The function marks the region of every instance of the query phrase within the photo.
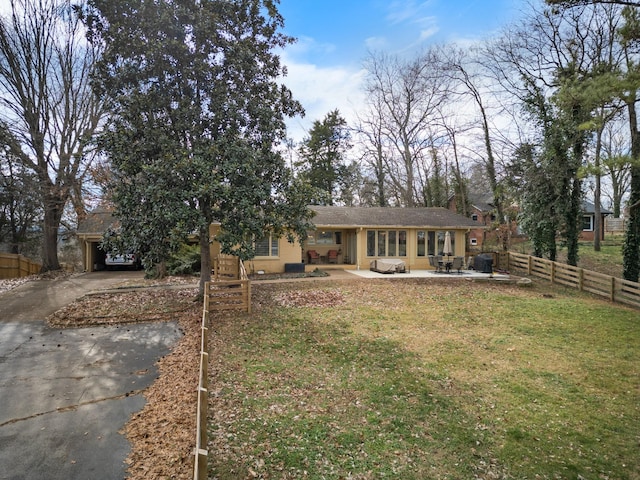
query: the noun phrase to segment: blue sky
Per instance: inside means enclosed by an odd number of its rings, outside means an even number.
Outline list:
[[[519,16],[520,10],[527,7],[525,0],[296,0],[281,0],[279,10],[285,21],[284,32],[298,39],[297,43],[287,48],[281,56],[290,70],[285,82],[308,112],[304,119],[296,119],[289,123],[291,137],[297,141],[301,140],[314,120],[320,120],[331,110],[337,108],[348,121],[353,121],[362,96],[360,86],[363,77],[362,62],[368,51],[383,51],[394,54],[409,54],[433,43],[454,43],[464,46],[490,36]]]

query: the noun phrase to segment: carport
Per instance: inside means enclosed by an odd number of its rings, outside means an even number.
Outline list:
[[[105,253],[100,247],[104,232],[117,221],[113,216],[111,210],[103,207],[99,207],[92,212],[83,220],[79,223],[77,235],[82,249],[83,267],[84,271],[90,272],[98,270],[103,270],[105,267]]]

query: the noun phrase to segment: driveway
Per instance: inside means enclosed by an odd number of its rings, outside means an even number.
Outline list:
[[[45,326],[44,320],[46,316],[90,291],[108,288],[139,272],[98,272],[78,275],[62,280],[43,280],[30,282],[0,295],[0,479],[51,479],[124,479],[127,466],[123,463],[130,450],[129,442],[119,432],[132,414],[140,410],[146,401],[140,392],[154,381],[157,375],[155,364],[160,357],[169,353],[171,347],[181,335],[177,322],[69,329],[52,329]]]

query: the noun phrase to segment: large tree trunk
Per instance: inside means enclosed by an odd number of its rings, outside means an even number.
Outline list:
[[[44,203],[43,238],[42,255],[42,272],[52,271],[60,269],[57,246],[58,242],[58,232],[66,200],[57,195],[49,193],[45,194]]]
[[[637,114],[635,104],[636,100],[635,95],[627,101],[629,116],[629,121],[631,140],[631,152],[633,161],[631,169],[631,184],[629,202],[630,207],[625,240],[623,248],[623,277],[627,280],[637,282],[640,275],[640,166],[636,163],[640,157],[640,132],[638,131]]]

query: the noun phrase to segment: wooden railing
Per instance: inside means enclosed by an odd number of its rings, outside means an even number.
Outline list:
[[[207,429],[208,391],[208,366],[209,352],[208,343],[209,311],[208,296],[205,294],[201,330],[201,342],[198,393],[197,400],[196,436],[194,472],[193,480],[207,480],[207,475],[208,455],[207,444],[208,440]],[[208,282],[204,288],[208,289]]]
[[[612,301],[640,308],[640,283],[629,281],[600,273],[532,256],[509,252],[508,257],[508,270],[514,269],[526,271],[528,275],[539,277],[554,283],[564,285],[604,297]]]
[[[208,332],[210,321],[210,313],[216,311],[240,310],[251,313],[251,286],[243,262],[236,257],[217,257],[214,261],[213,281],[205,283],[204,302],[203,307],[199,378],[197,404],[197,417],[194,471],[193,480],[206,480],[208,459],[207,441],[208,377],[208,361],[209,357],[208,338]],[[228,273],[236,271],[236,278],[231,278]]]
[[[212,276],[214,281],[217,281],[227,279],[243,279],[240,270],[240,264],[242,264],[238,257],[229,255],[221,255],[214,258],[213,261]]]
[[[28,258],[18,254],[10,254],[0,253],[0,279],[6,279],[23,277],[39,273],[42,266],[40,263],[33,261]]]

